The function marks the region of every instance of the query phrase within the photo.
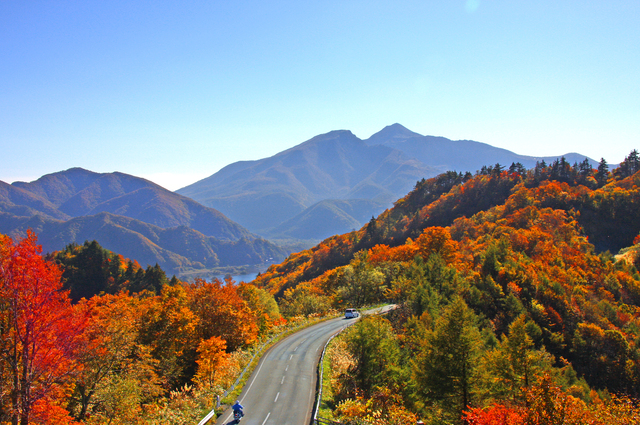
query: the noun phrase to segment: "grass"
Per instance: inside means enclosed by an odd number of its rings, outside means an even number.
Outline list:
[[[322,397],[318,411],[318,416],[325,419],[334,420],[333,411],[335,409],[335,405],[333,393],[333,389],[331,383],[331,361],[329,357],[325,355],[322,363],[323,367],[322,390]],[[333,340],[327,345],[327,352],[333,341]]]

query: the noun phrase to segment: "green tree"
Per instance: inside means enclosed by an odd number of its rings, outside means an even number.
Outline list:
[[[164,285],[168,284],[168,280],[164,271],[160,267],[156,262],[155,266],[148,266],[145,272],[139,290],[148,290],[153,292],[157,294],[160,294]]]
[[[399,346],[391,324],[387,319],[379,316],[368,316],[358,321],[349,332],[346,337],[348,350],[355,361],[354,365],[348,370],[347,376],[353,380],[353,387],[367,398],[371,396],[373,390],[377,387],[396,387],[399,370],[397,366],[400,354]]]
[[[633,175],[640,170],[640,156],[637,150],[634,149],[625,159],[614,172],[617,178],[622,179]]]
[[[444,420],[459,421],[463,410],[470,406],[477,389],[476,385],[478,361],[483,343],[481,335],[476,325],[476,317],[461,298],[456,298],[443,312],[441,316],[437,319],[433,330],[429,332],[413,364],[414,381],[417,387],[417,396],[426,405],[436,405],[441,408],[445,416]]]
[[[598,183],[599,187],[606,185],[608,179],[609,173],[609,168],[607,163],[605,159],[601,158],[599,165],[595,174],[595,178]]]
[[[384,291],[386,288],[384,274],[375,268],[368,262],[368,251],[361,251],[356,254],[350,264],[342,269],[342,273],[338,295],[345,305],[360,306],[384,300]]]
[[[553,359],[551,355],[543,350],[536,350],[533,339],[528,333],[527,329],[528,325],[525,315],[520,315],[509,327],[509,334],[505,336],[497,347],[487,352],[483,360],[482,375],[482,381],[488,397],[495,400],[508,399],[516,403],[525,400],[525,391],[537,382],[537,378],[547,371],[551,369]]]
[[[414,261],[407,270],[407,278],[411,282],[411,286],[408,303],[414,315],[420,316],[427,311],[430,315],[435,316],[441,305],[453,297],[457,275],[455,269],[447,266],[439,254],[431,254],[426,261],[420,257],[416,257]]]
[[[64,287],[70,290],[70,296],[73,302],[77,302],[82,298],[90,298],[94,295],[107,291],[110,273],[108,267],[109,252],[105,250],[95,241],[86,241],[82,246],[75,244],[67,245],[64,250],[55,255],[54,260],[61,265],[64,271],[63,273]]]

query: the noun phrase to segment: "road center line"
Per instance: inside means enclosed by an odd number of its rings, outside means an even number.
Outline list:
[[[278,392],[274,400],[274,403],[276,403],[278,399],[280,393]]]
[[[293,353],[292,355],[291,353],[289,361],[290,360],[291,360],[293,356]]]
[[[288,364],[285,369],[285,372],[288,371],[288,366],[289,368]]]
[[[283,384],[285,377],[286,376],[283,376],[281,382],[281,386]]]
[[[270,412],[269,412],[266,417],[262,424],[263,425],[266,423],[270,415]]]

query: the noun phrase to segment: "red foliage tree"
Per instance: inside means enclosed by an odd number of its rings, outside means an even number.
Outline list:
[[[463,414],[463,418],[468,425],[505,425],[503,424],[516,425],[525,424],[524,416],[522,412],[523,408],[512,408],[497,404],[485,409],[479,408],[473,408]]]
[[[62,290],[61,271],[55,264],[43,259],[35,234],[29,231],[26,238],[16,244],[10,237],[0,238],[0,335],[0,369],[9,395],[8,400],[0,400],[12,424],[26,425],[33,421],[48,423],[47,412],[54,412],[60,421],[60,405],[70,388],[72,375],[78,372],[76,357],[79,346],[79,337],[83,331],[85,319],[71,304],[67,292]]]

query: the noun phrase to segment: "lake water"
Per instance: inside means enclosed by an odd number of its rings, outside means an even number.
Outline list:
[[[251,273],[247,274],[237,275],[232,275],[232,279],[238,284],[242,282],[248,283],[252,281],[256,278],[258,273]],[[221,280],[224,280],[225,275],[217,275],[219,276],[214,276]]]

